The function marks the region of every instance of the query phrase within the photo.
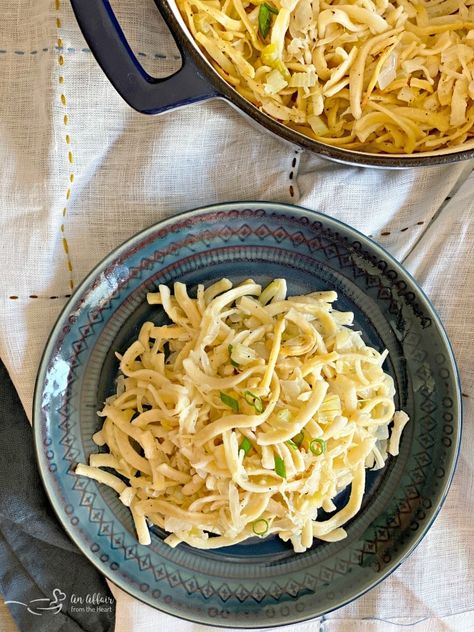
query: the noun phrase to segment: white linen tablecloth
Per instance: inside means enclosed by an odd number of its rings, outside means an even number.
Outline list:
[[[474,427],[474,346],[474,187],[473,162],[397,172],[339,166],[298,151],[255,128],[222,101],[207,102],[154,118],[137,115],[122,102],[101,72],[82,38],[67,0],[0,0],[0,204],[1,242],[0,355],[7,366],[29,417],[36,371],[48,333],[74,287],[89,270],[113,248],[144,227],[179,211],[215,202],[247,199],[291,202],[335,216],[376,239],[408,267],[428,293],[443,318],[454,347],[461,373],[466,423],[460,460],[450,495],[435,524],[412,556],[388,579],[360,599],[322,619],[291,627],[296,631],[326,632],[393,631],[408,626],[413,630],[466,632],[474,630]],[[141,61],[151,73],[161,77],[179,68],[179,55],[151,0],[114,0],[113,4]],[[170,618],[112,587],[117,599],[116,632],[146,632],[170,628],[178,632],[202,632],[206,627]]]

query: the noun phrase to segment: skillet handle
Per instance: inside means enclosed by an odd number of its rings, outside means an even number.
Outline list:
[[[161,79],[150,76],[142,67],[130,47],[108,0],[71,0],[72,7],[82,32],[92,52],[105,74],[117,91],[128,104],[140,113],[157,114],[182,106],[217,96],[217,92],[201,75],[186,51],[177,42],[183,61],[182,67],[171,76]]]

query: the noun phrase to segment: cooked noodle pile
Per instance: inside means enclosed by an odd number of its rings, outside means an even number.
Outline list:
[[[247,99],[272,117],[314,139],[343,148],[375,152],[408,154],[459,145],[474,137],[474,0],[352,0],[177,0],[177,4],[193,36],[216,70]]]
[[[300,553],[312,545],[314,538],[333,542],[346,536],[343,525],[359,511],[364,491],[366,468],[383,468],[388,453],[397,456],[401,432],[409,417],[403,412],[395,412],[393,380],[381,368],[387,355],[365,345],[360,334],[351,329],[353,315],[333,309],[336,293],[328,291],[286,298],[286,282],[278,278],[264,289],[250,279],[235,287],[225,278],[207,288],[198,286],[196,299],[190,298],[183,283],[174,283],[174,295],[162,284],[158,293],[148,294],[148,301],[166,313],[172,323],[159,326],[146,321],[137,339],[120,358],[120,375],[116,394],[108,400],[100,414],[105,420],[102,429],[94,435],[94,441],[110,451],[90,455],[90,466],[78,465],[76,472],[111,486],[132,513],[140,543],[150,543],[147,520],[170,533],[165,541],[173,547],[183,541],[197,548],[214,548],[230,545],[254,536],[276,534]],[[321,511],[334,512],[334,497],[351,483],[350,501],[328,519],[317,520]],[[100,468],[113,468],[120,477]]]

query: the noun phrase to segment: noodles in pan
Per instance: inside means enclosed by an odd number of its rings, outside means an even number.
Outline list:
[[[474,137],[474,1],[468,0],[300,0],[177,0],[178,6],[193,37],[222,77],[253,104],[277,120],[313,139],[344,148],[372,152],[408,154],[432,151],[462,144]]]

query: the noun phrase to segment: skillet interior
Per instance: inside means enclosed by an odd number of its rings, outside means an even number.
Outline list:
[[[178,46],[182,52],[186,51],[191,57],[198,69],[218,90],[224,99],[275,135],[312,152],[335,161],[353,165],[397,169],[422,166],[429,166],[452,163],[467,159],[474,158],[474,140],[459,146],[428,152],[422,152],[410,155],[402,154],[377,154],[339,148],[313,140],[285,126],[260,110],[241,95],[216,72],[195,41],[185,23],[177,7],[175,0],[155,0],[156,3],[176,38]]]

